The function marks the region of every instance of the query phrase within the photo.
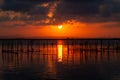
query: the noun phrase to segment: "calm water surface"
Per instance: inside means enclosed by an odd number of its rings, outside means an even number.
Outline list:
[[[25,45],[22,46],[23,51],[19,51],[20,50],[20,46],[17,48],[19,49],[16,53],[16,49],[13,50],[15,51],[10,52],[11,48],[10,49],[10,45],[6,45],[8,46],[7,50],[10,50],[5,52],[2,51],[2,46],[0,46],[0,80],[120,80],[120,51],[113,50],[99,51],[99,48],[98,50],[88,51],[82,50],[84,51],[79,50],[84,46],[79,45],[78,43],[74,44],[66,44],[64,41],[60,40],[56,42],[58,43],[52,44],[48,44],[42,45],[40,44],[33,47],[32,47]]]

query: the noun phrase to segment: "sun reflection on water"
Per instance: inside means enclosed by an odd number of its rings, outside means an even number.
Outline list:
[[[58,62],[62,62],[62,56],[63,46],[61,41],[58,41],[57,49],[58,51]]]

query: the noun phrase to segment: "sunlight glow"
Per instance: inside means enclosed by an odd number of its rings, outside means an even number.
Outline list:
[[[62,29],[62,27],[64,26],[60,25],[59,24],[58,29]]]
[[[58,45],[58,62],[62,62],[62,45]]]

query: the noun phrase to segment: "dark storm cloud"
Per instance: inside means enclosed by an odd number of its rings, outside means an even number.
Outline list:
[[[62,0],[65,2],[75,2],[86,3],[97,2],[101,2],[105,0]]]
[[[60,20],[61,19],[62,22],[63,20],[63,18],[68,19],[76,19],[81,21],[90,22],[97,22],[112,21],[120,21],[120,1],[118,0],[64,0],[58,7],[56,10],[57,10],[55,16],[60,18],[57,18]]]
[[[61,23],[67,20],[76,20],[86,22],[99,22],[116,21],[120,21],[120,1],[118,0],[2,0],[2,5],[0,5],[0,9],[2,10],[0,13],[0,21],[5,20],[21,20],[25,21],[44,20],[48,18],[47,14],[49,13],[50,8],[54,8],[49,6],[54,5],[50,3],[53,2],[60,2],[53,10],[52,14],[54,14],[52,18],[54,18],[56,22],[54,22],[54,24],[57,23],[61,22]],[[37,6],[42,4],[45,3],[49,3],[51,4],[47,7],[39,6]],[[15,16],[12,15],[16,14],[15,15]],[[52,20],[51,18],[50,20]]]
[[[92,5],[93,6],[93,3],[96,4],[96,5],[102,2],[103,0],[4,0],[4,4],[1,7],[3,10],[13,10],[13,11],[27,11],[30,10],[33,7],[38,4],[45,3],[45,2],[52,2],[52,1],[63,1],[65,3],[66,6],[65,7],[68,6],[69,7],[70,6],[70,7],[73,7],[75,9],[76,7],[79,8],[80,6],[77,5],[88,5],[89,8],[89,5]],[[83,7],[84,10],[84,7],[82,6],[81,7]],[[90,4],[88,5],[88,3]],[[68,4],[71,3],[71,4]]]
[[[24,11],[22,12],[30,10],[31,8],[38,4],[40,4],[46,2],[53,1],[51,0],[4,0],[4,4],[0,7],[4,10],[8,10],[19,11]]]
[[[75,15],[80,16],[91,16],[93,13],[93,15],[97,13],[98,13],[99,9],[98,11],[98,4],[96,3],[87,4],[89,3],[84,4],[80,3],[75,2],[77,3],[73,2],[75,3],[69,2],[65,2],[61,4],[63,5],[61,6],[59,6],[57,10],[58,12],[58,13],[66,15],[70,15],[77,16]]]

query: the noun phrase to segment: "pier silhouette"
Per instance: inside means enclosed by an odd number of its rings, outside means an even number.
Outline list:
[[[94,63],[98,63],[103,61],[104,62],[105,60],[112,61],[115,59],[118,59],[120,55],[118,54],[120,51],[120,40],[60,40],[63,41],[59,43],[58,40],[1,40],[1,44],[2,60],[4,64],[6,61],[10,61],[11,62],[15,64],[13,65],[25,63],[24,62],[24,61],[26,62],[43,63],[44,63],[49,60],[48,59],[49,57],[52,61],[61,62],[67,64],[81,64]]]
[[[94,71],[98,70],[99,71],[101,70],[104,75],[108,74],[109,73],[104,71],[110,71],[113,66],[115,66],[116,71],[119,71],[119,64],[118,66],[120,59],[120,40],[118,39],[109,39],[111,40],[105,39],[85,39],[75,40],[77,39],[72,40],[68,39],[62,40],[22,40],[12,39],[10,40],[0,40],[0,66],[2,69],[3,74],[8,76],[9,75],[10,80],[17,79],[18,79],[18,76],[20,76],[20,79],[19,80],[23,79],[23,77],[28,78],[24,80],[27,80],[32,79],[32,78],[41,80],[42,79],[47,79],[56,80],[54,79],[63,80],[60,78],[64,77],[63,73],[64,74],[72,74],[69,76],[77,75],[77,72],[78,70],[81,75],[84,74],[94,74],[92,75],[98,74]],[[32,76],[35,75],[34,77]]]
[[[20,40],[14,39],[10,39],[8,40],[2,40],[0,41],[1,43],[1,49],[2,53],[16,53],[16,54],[20,52],[25,53],[29,53],[40,52],[41,50],[42,49],[46,49],[44,48],[48,49],[49,45],[51,48],[51,50],[53,46],[56,46],[57,48],[57,40]],[[80,50],[81,52],[85,51],[85,52],[89,51],[91,52],[95,52],[100,51],[98,52],[111,51],[119,51],[120,49],[120,40],[118,39],[85,39],[75,40],[77,39],[71,40],[67,39],[65,40],[61,40],[64,42],[63,45],[66,45],[68,49],[69,52],[69,47],[70,45],[75,46],[73,49],[74,50]]]

